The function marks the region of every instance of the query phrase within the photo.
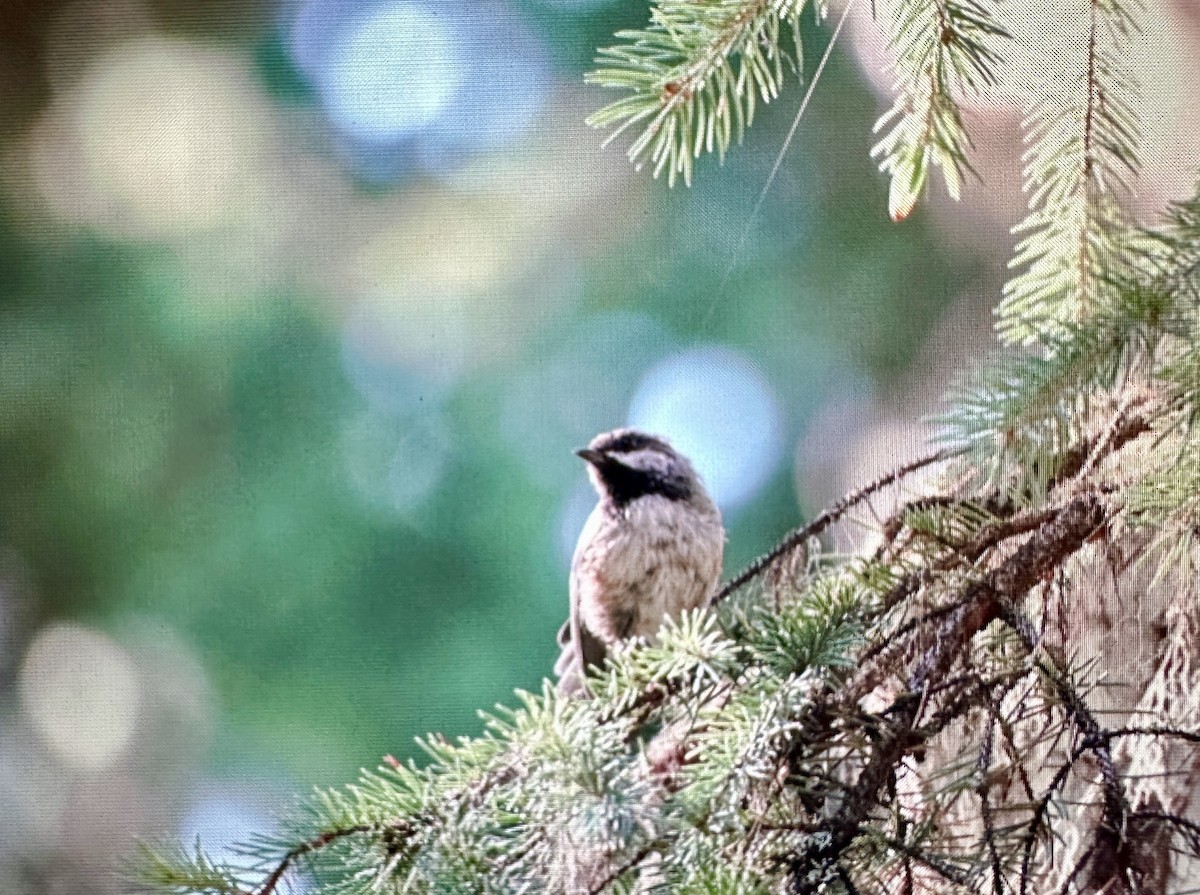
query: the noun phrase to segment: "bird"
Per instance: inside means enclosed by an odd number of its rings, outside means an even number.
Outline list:
[[[665,618],[677,618],[686,610],[707,605],[719,585],[726,537],[721,515],[690,461],[662,437],[631,428],[620,428],[599,434],[575,453],[587,463],[587,473],[599,499],[583,527],[572,559],[569,584],[570,612],[557,637],[562,651],[554,667],[558,692],[573,696],[587,695],[587,670],[603,662],[610,647],[635,637],[652,643]]]

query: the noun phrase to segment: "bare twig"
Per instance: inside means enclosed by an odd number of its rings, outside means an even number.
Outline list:
[[[726,583],[714,597],[712,603],[718,603],[764,572],[780,558],[802,545],[810,538],[819,534],[839,519],[850,509],[878,491],[923,468],[946,460],[955,455],[955,451],[944,449],[916,459],[893,470],[864,486],[844,496],[822,512],[809,523],[791,532],[769,551],[756,559]]]
[[[864,763],[857,779],[846,788],[838,809],[824,817],[827,836],[790,860],[796,892],[808,892],[812,887],[811,867],[834,868],[867,824],[898,761],[923,747],[933,736],[966,710],[967,703],[940,714],[937,723],[917,727],[927,691],[938,686],[969,646],[974,635],[1035,586],[1047,573],[1064,563],[1108,517],[1109,509],[1099,495],[1085,494],[1065,504],[1041,524],[1026,541],[986,577],[965,586],[955,608],[936,626],[917,630],[919,652],[907,679],[907,689],[875,723],[870,757]]]

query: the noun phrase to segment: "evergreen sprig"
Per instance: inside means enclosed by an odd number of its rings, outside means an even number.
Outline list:
[[[197,841],[192,849],[173,843],[144,843],[139,846],[130,866],[129,875],[132,884],[139,892],[188,895],[242,895],[243,891],[238,872],[233,868],[215,861],[205,852],[201,843]]]
[[[848,652],[862,637],[862,597],[854,580],[838,573],[786,603],[782,626],[771,613],[734,608],[692,612],[665,627],[657,643],[627,645],[592,679],[593,699],[566,699],[548,687],[539,694],[519,693],[519,706],[485,716],[485,735],[451,742],[436,736],[421,741],[431,761],[425,768],[399,764],[364,773],[353,786],[317,792],[282,821],[279,832],[241,847],[259,870],[227,870],[212,863],[198,847],[195,853],[146,851],[141,876],[153,890],[210,895],[270,895],[292,874],[302,869],[321,891],[343,895],[390,892],[628,891],[634,880],[658,873],[677,891],[757,891],[762,874],[736,872],[729,863],[757,816],[743,801],[761,805],[797,735],[806,706],[832,671],[848,667]],[[679,762],[680,784],[664,789],[656,761]],[[741,630],[750,646],[731,640],[726,627]]]
[[[1021,503],[1036,502],[1045,496],[1049,483],[1062,474],[1061,461],[1069,445],[1085,439],[1094,423],[1092,410],[1095,396],[1111,394],[1125,378],[1138,375],[1170,376],[1190,350],[1189,342],[1181,340],[1196,306],[1192,296],[1177,283],[1169,284],[1156,271],[1160,263],[1147,258],[1145,275],[1125,274],[1126,279],[1111,278],[1113,296],[1084,322],[1063,324],[1056,332],[1042,339],[1037,348],[1004,354],[966,377],[949,395],[947,412],[939,418],[943,440],[964,455],[979,487],[998,489],[1004,497]]]
[[[753,120],[758,103],[767,103],[778,96],[788,68],[801,69],[800,17],[807,0],[656,0],[651,11],[651,24],[644,29],[618,32],[619,44],[599,50],[597,68],[587,76],[587,82],[628,91],[628,95],[601,109],[588,119],[594,127],[616,127],[610,140],[632,126],[642,128],[627,152],[638,166],[648,160],[655,177],[665,171],[671,185],[679,178],[691,183],[694,160],[704,153],[716,152],[722,159],[734,140],[740,141]],[[782,46],[785,30],[792,33],[791,52]],[[825,12],[824,0],[815,0],[819,16]]]
[[[884,133],[872,151],[890,182],[888,207],[894,221],[907,217],[923,191],[931,167],[940,168],[949,195],[958,200],[962,177],[970,168],[968,157],[970,142],[960,106],[962,99],[996,83],[996,71],[1003,61],[992,44],[1010,37],[986,4],[972,0],[894,0],[883,14],[896,76],[894,104],[875,124],[875,131]]]
[[[876,19],[887,39],[895,76],[896,99],[875,125],[881,136],[871,152],[890,181],[888,207],[893,220],[907,217],[925,188],[932,168],[940,169],[949,195],[958,198],[963,177],[972,170],[964,103],[1000,85],[1026,98],[1024,166],[1030,213],[1013,230],[1020,237],[998,312],[998,329],[1006,341],[1028,345],[1054,338],[1120,295],[1115,283],[1131,270],[1136,237],[1122,203],[1139,171],[1138,89],[1125,60],[1137,32],[1142,0],[1081,0],[1048,6],[1019,46],[1002,22],[998,0],[883,0]],[[783,46],[784,31],[792,31],[797,71],[800,63],[800,16],[806,0],[655,0],[649,27],[618,33],[620,43],[600,51],[597,68],[587,80],[628,93],[588,119],[599,127],[641,128],[628,153],[639,166],[648,160],[654,174],[691,183],[694,160],[706,151],[723,155],[751,124],[757,104],[778,96],[792,52]],[[1042,73],[1031,85],[1020,81],[1029,70]],[[820,18],[825,4],[815,3]]]
[[[1113,285],[1131,269],[1131,228],[1120,202],[1139,170],[1138,149],[1140,129],[1135,108],[1139,91],[1126,62],[1129,41],[1138,31],[1139,0],[1087,0],[1055,7],[1057,16],[1079,15],[1078,30],[1068,32],[1063,46],[1042,45],[1031,48],[1046,74],[1032,89],[1024,126],[1026,134],[1025,174],[1031,212],[1013,231],[1021,236],[1010,266],[1019,271],[1007,282],[998,312],[998,329],[1005,340],[1029,344],[1055,335],[1101,310],[1120,293]],[[1043,30],[1054,33],[1049,21]]]

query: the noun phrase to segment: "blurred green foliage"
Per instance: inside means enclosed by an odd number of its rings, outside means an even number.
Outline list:
[[[539,323],[529,340],[444,387],[438,410],[448,444],[441,482],[416,511],[388,512],[364,499],[346,471],[341,440],[366,403],[346,375],[340,329],[311,285],[227,283],[227,299],[214,303],[196,295],[173,249],[80,229],[48,228],[10,197],[0,219],[0,441],[0,535],[31,571],[36,610],[26,634],[48,619],[78,617],[120,637],[149,623],[177,632],[202,661],[217,696],[220,724],[210,761],[217,772],[260,766],[310,782],[334,783],[386,753],[409,756],[413,736],[430,730],[468,734],[480,729],[475,710],[510,699],[513,687],[536,688],[553,663],[555,633],[566,611],[566,575],[558,535],[563,500],[584,475],[570,456],[571,440],[616,424],[643,369],[670,347],[708,340],[732,344],[760,365],[783,400],[788,444],[794,443],[818,403],[841,384],[871,382],[884,393],[904,374],[929,327],[972,271],[972,261],[940,256],[918,213],[902,227],[887,222],[885,186],[866,155],[876,108],[849,65],[836,58],[758,218],[748,219],[800,97],[796,89],[766,110],[723,170],[703,159],[691,192],[655,185],[620,233],[583,250],[550,232],[551,267],[569,268],[579,296]],[[577,18],[529,0],[520,6],[553,52],[563,84],[576,85],[594,50],[617,27],[642,21],[645,7],[633,1]],[[786,467],[730,520],[729,570],[750,558],[815,508],[799,505]],[[280,103],[303,106],[311,100],[264,22],[240,47]],[[562,346],[592,346],[591,373],[561,376],[555,399],[578,415],[566,422],[531,382]],[[621,320],[633,330],[609,351],[593,328]],[[511,402],[529,429],[513,435]],[[523,462],[521,444],[547,461]],[[396,420],[396,439],[406,438],[407,422]]]

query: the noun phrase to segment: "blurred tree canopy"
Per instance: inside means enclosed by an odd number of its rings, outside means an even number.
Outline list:
[[[501,238],[495,224],[523,214],[528,194],[489,187],[487,169],[575,166],[573,145],[558,134],[593,103],[573,89],[601,36],[642,17],[640,3],[598,4],[590,11],[530,2],[504,11],[551,59],[543,88],[559,97],[514,139],[461,155],[456,164],[486,172],[476,187],[395,164],[395,176],[371,183],[324,124],[321,95],[297,61],[288,10],[261,5],[228,18],[194,4],[130,5],[125,21],[85,4],[26,14],[4,37],[30,60],[18,102],[9,105],[9,152],[26,155],[4,200],[0,324],[5,340],[0,398],[6,463],[0,476],[4,548],[24,592],[12,598],[7,668],[15,675],[24,645],[52,620],[80,619],[127,643],[154,629],[170,630],[195,655],[215,694],[219,723],[208,759],[217,771],[250,763],[309,778],[337,778],[386,752],[407,755],[417,732],[478,730],[476,710],[545,675],[565,605],[562,500],[583,479],[568,452],[595,431],[618,423],[644,371],[669,351],[699,342],[733,345],[763,371],[779,399],[791,442],[831,392],[886,393],[974,263],[938,254],[921,222],[896,230],[880,214],[864,138],[874,107],[847,63],[836,58],[789,166],[755,220],[746,219],[791,116],[786,107],[768,109],[736,166],[686,192],[666,194],[621,174],[613,187],[644,212],[583,214],[557,231],[532,224],[540,245],[509,281],[466,285],[438,300],[484,318],[552,292],[533,321],[466,347],[481,354],[448,376],[400,352],[353,357],[352,309],[362,286],[296,269],[293,252],[309,252],[336,271],[392,220],[452,231],[458,196],[484,196],[494,204],[484,237]],[[286,194],[255,198],[268,221],[141,224],[129,231],[130,206],[188,175],[157,159],[129,175],[85,154],[81,173],[56,169],[38,128],[85,127],[89,85],[113,82],[131,43],[153,41],[159,67],[204,46],[278,110],[260,155],[298,167]],[[790,470],[781,464],[753,501],[731,514],[730,562],[741,562],[801,513]],[[618,314],[632,315],[628,337],[544,381],[555,346],[585,344],[593,331]],[[405,506],[406,445],[436,454],[435,482]],[[552,413],[586,379],[613,386],[603,400],[565,421]],[[185,115],[187,98],[143,86],[129,96]],[[53,175],[83,204],[108,202],[99,213],[62,204],[38,178]],[[192,174],[203,177],[246,160],[207,156]],[[109,139],[112,119],[96,133],[67,131],[58,144]],[[98,23],[96,47],[79,45],[80,22]],[[130,176],[134,199],[111,194],[116,176]],[[521,455],[530,444],[555,464],[544,469]],[[353,216],[370,220],[341,241],[339,230]],[[79,70],[63,76],[57,55],[78,60]],[[521,78],[520,60],[503,58],[497,64]],[[388,259],[401,273],[417,255]],[[253,276],[226,260],[240,252]],[[223,110],[202,106],[201,125]]]

